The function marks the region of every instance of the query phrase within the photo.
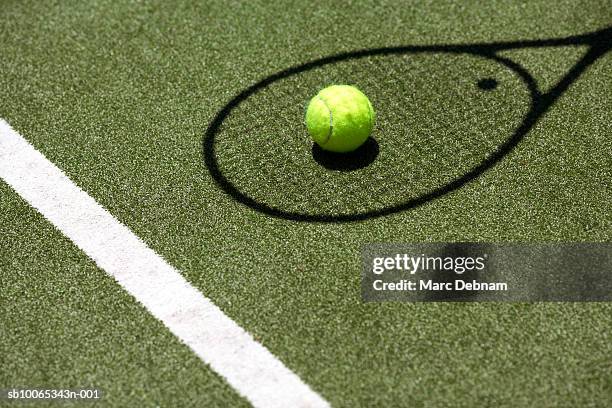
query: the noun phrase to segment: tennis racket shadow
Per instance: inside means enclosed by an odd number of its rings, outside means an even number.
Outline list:
[[[594,63],[612,49],[612,26],[595,32],[561,38],[468,44],[414,45],[366,49],[329,56],[286,69],[269,76],[245,89],[226,104],[216,115],[205,132],[202,143],[204,163],[218,187],[238,202],[264,214],[293,221],[331,223],[360,221],[389,215],[418,207],[458,189],[476,179],[499,162],[514,149],[566,91]],[[224,175],[219,166],[215,150],[215,140],[224,122],[237,107],[247,99],[275,82],[325,65],[372,56],[384,56],[411,53],[441,53],[475,55],[495,61],[514,71],[526,85],[532,98],[529,109],[510,137],[481,162],[462,175],[439,187],[403,202],[380,209],[347,214],[301,213],[271,206],[256,200],[241,191]],[[585,46],[587,50],[562,78],[546,92],[542,92],[533,76],[521,65],[499,54],[504,51],[536,48],[566,46]],[[378,144],[371,138],[364,147],[353,156],[341,158],[313,148],[314,160],[325,167],[334,170],[353,170],[365,167],[375,160],[378,154]],[[491,79],[485,79],[477,85],[485,91],[497,85]]]

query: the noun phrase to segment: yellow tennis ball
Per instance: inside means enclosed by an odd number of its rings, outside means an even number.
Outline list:
[[[308,106],[305,119],[308,130],[312,138],[322,149],[334,152],[349,152],[358,148],[367,140],[371,133],[374,125],[375,113],[369,99],[359,90],[355,87],[347,85],[333,85],[325,88],[312,98]]]

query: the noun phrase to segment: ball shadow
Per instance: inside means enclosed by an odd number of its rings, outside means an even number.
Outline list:
[[[313,142],[312,151],[313,159],[320,165],[328,170],[349,172],[365,168],[375,161],[379,153],[379,146],[375,138],[369,137],[364,144],[354,151],[346,153],[337,153],[324,150],[317,144]]]

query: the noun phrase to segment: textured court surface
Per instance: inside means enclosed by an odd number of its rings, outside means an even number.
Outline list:
[[[0,116],[106,209],[129,228],[333,406],[472,407],[477,406],[604,407],[612,400],[612,307],[607,304],[363,304],[360,299],[360,250],[365,243],[432,241],[610,241],[612,237],[612,99],[611,52],[592,62],[508,154],[466,184],[427,200],[418,199],[458,179],[495,152],[523,122],[534,101],[524,71],[542,93],[555,86],[587,51],[585,46],[525,47],[499,52],[498,57],[513,61],[515,69],[483,55],[411,51],[339,60],[275,80],[241,102],[220,123],[211,151],[207,130],[224,107],[252,85],[286,69],[333,55],[386,47],[473,44],[572,37],[612,26],[612,4],[607,0],[547,2],[494,1],[480,6],[450,2],[391,3],[344,2],[330,7],[326,2],[130,2],[124,1],[5,2],[0,11]],[[247,402],[5,183],[0,184],[0,386],[74,387],[94,386],[105,390],[104,404],[111,406],[248,406]],[[378,113],[372,162],[359,169],[329,170],[313,152],[302,121],[307,100],[324,86],[334,82],[353,83],[368,95]]]

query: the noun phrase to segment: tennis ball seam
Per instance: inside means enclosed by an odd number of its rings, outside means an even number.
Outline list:
[[[367,104],[368,102],[368,106],[370,121],[370,125],[371,131],[373,131],[374,123],[374,115],[373,108],[368,98]]]
[[[324,142],[320,143],[322,144],[326,144],[330,139],[332,135],[333,131],[333,116],[331,108],[329,106],[325,100],[320,95],[316,95],[316,98],[320,100],[328,110],[329,114],[330,121],[328,133],[326,137]]]

